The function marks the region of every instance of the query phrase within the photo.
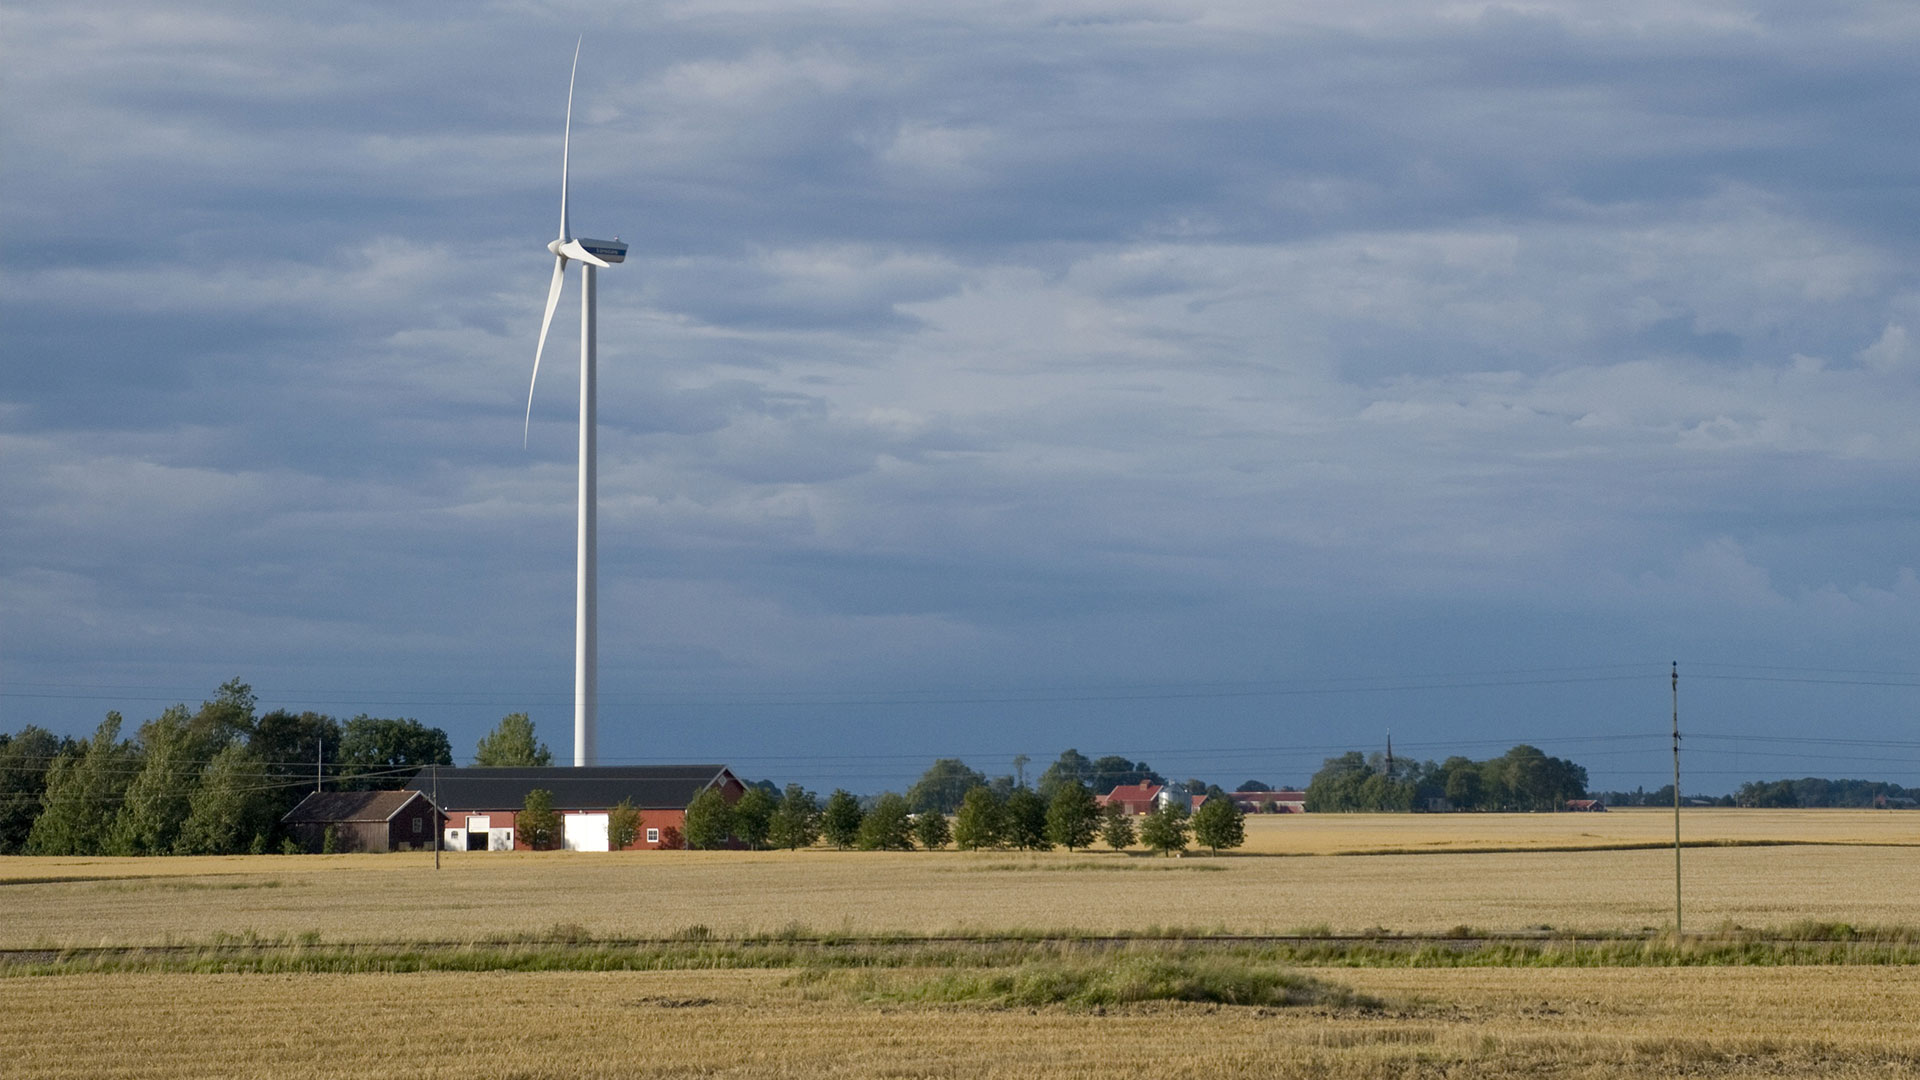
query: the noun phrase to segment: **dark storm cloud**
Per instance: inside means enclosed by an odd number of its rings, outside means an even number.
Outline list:
[[[1760,663],[1903,667],[1918,650],[1920,263],[1913,210],[1920,23],[1903,5],[1694,4],[1405,7],[1397,4],[689,5],[623,13],[501,5],[435,10],[25,5],[10,12],[0,144],[0,329],[7,359],[0,389],[0,618],[12,681],[81,688],[137,681],[201,693],[236,671],[349,713],[369,694],[410,701],[463,744],[517,701],[560,728],[570,650],[574,292],[557,318],[523,453],[519,433],[554,224],[565,62],[585,26],[573,156],[575,227],[632,240],[634,259],[602,277],[602,580],[611,737],[672,757],[757,739],[782,754],[856,733],[909,753],[1100,746],[1241,745],[1277,704],[1045,705],[846,716],[721,710],[684,724],[635,704],[660,687],[694,696],[947,688],[1275,683],[1335,668],[1395,672],[1758,656]],[[1436,735],[1556,733],[1619,722],[1619,699],[1433,699],[1379,706],[1342,698],[1286,714],[1337,739],[1410,707]],[[6,698],[6,725],[43,717],[78,728],[103,702]],[[1886,715],[1865,701],[1847,721],[1871,736]],[[1751,723],[1794,723],[1787,704]]]

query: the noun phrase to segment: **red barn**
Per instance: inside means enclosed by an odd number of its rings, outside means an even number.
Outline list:
[[[661,848],[684,831],[686,808],[701,791],[717,787],[730,804],[744,794],[745,786],[725,765],[676,765],[672,766],[528,767],[487,767],[423,769],[407,785],[408,790],[436,796],[446,824],[443,842],[448,849],[478,851],[528,850],[514,823],[530,792],[539,788],[552,794],[554,808],[562,817],[561,841],[568,850],[609,851],[609,811],[625,800],[641,812],[642,821],[637,837],[627,850]]]

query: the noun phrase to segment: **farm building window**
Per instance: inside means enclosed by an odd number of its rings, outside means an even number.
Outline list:
[[[411,820],[411,831],[415,834],[419,834],[423,832],[423,822],[421,818],[416,817]]]
[[[646,840],[648,843],[657,844],[660,838],[660,830],[657,828],[648,828],[646,831]]]

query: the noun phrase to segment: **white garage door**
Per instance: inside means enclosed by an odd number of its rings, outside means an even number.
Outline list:
[[[564,816],[565,847],[569,850],[580,851],[609,851],[608,814],[569,814]]]

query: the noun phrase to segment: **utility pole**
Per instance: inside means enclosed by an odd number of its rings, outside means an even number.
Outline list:
[[[323,738],[316,738],[316,793],[321,792],[323,788],[324,742]]]
[[[431,766],[432,774],[432,792],[433,812],[432,817],[434,864],[436,871],[440,869],[440,839],[442,831],[440,801],[440,796],[438,786],[438,767],[436,763]]]
[[[1682,936],[1682,899],[1680,815],[1681,799],[1680,776],[1680,744],[1681,738],[1678,721],[1678,682],[1677,661],[1673,661],[1671,683],[1672,688],[1673,718],[1672,740],[1674,769],[1674,848],[1675,870],[1675,916],[1676,938]]]

